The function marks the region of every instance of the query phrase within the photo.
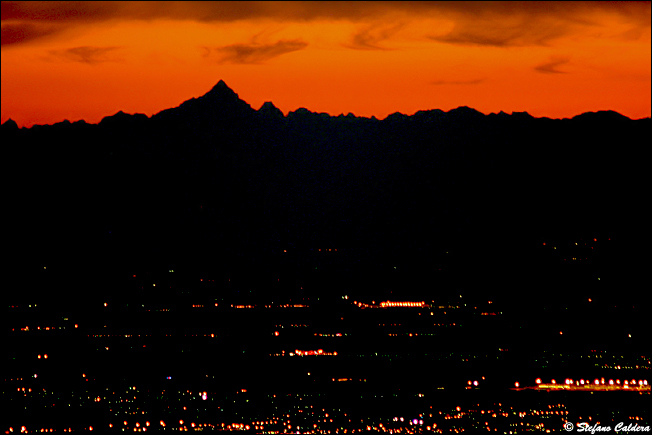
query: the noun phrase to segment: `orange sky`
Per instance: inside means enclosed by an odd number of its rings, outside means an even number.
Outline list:
[[[439,108],[446,111],[465,104],[484,113],[526,111],[535,116],[570,117],[587,111],[614,110],[633,118],[651,116],[651,2],[233,2],[2,2],[1,120],[14,119],[20,126],[83,119],[93,123],[120,110],[151,115],[209,91],[221,78],[255,109],[270,100],[285,113],[303,107],[336,115],[345,113],[382,118],[395,111],[411,114],[418,110]]]

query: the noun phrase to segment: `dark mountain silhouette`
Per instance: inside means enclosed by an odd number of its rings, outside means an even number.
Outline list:
[[[5,132],[10,132],[17,131],[18,127],[16,122],[10,118],[3,124],[2,125],[2,131]]]
[[[195,126],[202,126],[205,128],[210,128],[216,125],[221,125],[236,121],[242,121],[247,119],[253,115],[255,111],[221,80],[208,93],[198,98],[193,98],[186,101],[176,108],[164,110],[151,117],[154,121],[167,123],[170,122],[191,123]]]
[[[282,111],[275,106],[272,102],[265,102],[258,111],[258,115],[263,118],[270,118],[275,120],[279,120],[284,118]]]
[[[615,111],[608,110],[606,111],[590,112],[581,114],[574,117],[571,119],[578,120],[594,121],[611,122],[624,122],[630,120],[627,117]]]
[[[515,282],[533,270],[532,247],[549,238],[608,236],[633,241],[644,179],[638,157],[650,132],[651,119],[632,120],[612,111],[582,114],[570,119],[534,118],[526,112],[485,115],[471,108],[420,111],[411,116],[395,113],[382,120],[347,115],[333,116],[300,108],[286,116],[269,101],[255,111],[221,80],[209,93],[153,115],[115,113],[95,125],[81,121],[19,129],[12,119],[4,123],[1,130],[12,181],[18,186],[11,189],[13,225],[22,240],[18,254],[40,264],[47,261],[113,264],[145,261],[163,264],[190,262],[272,265],[290,261],[311,265],[396,264],[424,270],[444,268],[452,254],[460,277],[481,281],[506,275]],[[336,249],[338,256],[318,257],[318,249]]]

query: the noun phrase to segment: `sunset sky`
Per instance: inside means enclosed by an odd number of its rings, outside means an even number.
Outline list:
[[[11,117],[21,126],[82,119],[94,123],[118,111],[152,114],[208,92],[221,78],[255,109],[270,100],[286,114],[303,106],[313,111],[383,118],[396,111],[409,114],[419,110],[470,106],[484,113],[526,111],[534,116],[569,117],[588,111],[614,110],[634,119],[651,116],[651,2],[154,2],[91,2],[2,2],[1,122]]]

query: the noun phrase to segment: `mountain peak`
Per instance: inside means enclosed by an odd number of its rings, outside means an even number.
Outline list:
[[[279,118],[283,118],[284,116],[282,111],[278,108],[271,102],[267,101],[257,110],[260,115]]]
[[[219,81],[206,95],[237,95],[224,81],[220,79]]]
[[[199,97],[184,101],[181,105],[175,108],[165,109],[152,117],[159,120],[183,119],[188,122],[212,124],[218,119],[248,116],[255,112],[246,102],[240,99],[238,94],[231,89],[227,85],[222,79],[205,94]]]
[[[247,103],[240,99],[238,94],[229,87],[223,80],[219,80],[219,82],[208,92],[204,95],[198,98],[198,100],[202,100],[209,104],[217,104],[222,105],[227,102],[227,104],[234,104],[239,105],[244,104],[248,107],[250,107]]]
[[[274,110],[278,108],[270,101],[265,101],[261,106],[259,110]]]
[[[10,118],[5,121],[5,123],[1,125],[3,128],[11,130],[18,130],[18,128],[17,123],[12,119]]]

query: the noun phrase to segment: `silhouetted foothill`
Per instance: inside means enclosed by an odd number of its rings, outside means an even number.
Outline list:
[[[431,110],[421,110],[416,112],[413,116],[414,119],[423,120],[429,122],[437,121],[445,117],[446,113],[439,109],[433,109]]]
[[[294,111],[289,112],[288,118],[293,119],[302,120],[300,119],[307,120],[326,120],[332,118],[329,114],[322,112],[313,112],[308,109],[302,107]]]
[[[56,126],[64,128],[70,127],[73,124],[68,120],[66,119],[62,121],[54,124],[54,126]]]
[[[515,120],[519,120],[526,121],[534,119],[527,111],[522,111],[524,112],[512,112],[512,118]]]
[[[145,121],[149,119],[146,115],[137,113],[135,114],[127,114],[122,111],[120,111],[113,115],[105,117],[100,121],[99,125],[104,126],[114,126],[118,125],[129,126],[133,126],[138,124],[142,125]]]
[[[337,116],[338,119],[345,119],[354,120],[357,118],[353,113],[349,112],[347,115],[344,115],[343,113]]]
[[[625,122],[630,120],[629,118],[615,111],[607,110],[608,111],[589,112],[574,116],[572,119],[577,121],[590,122],[608,122],[612,123],[617,122]]]
[[[398,122],[403,121],[409,118],[409,116],[399,112],[395,112],[387,116],[383,121],[388,122]]]

